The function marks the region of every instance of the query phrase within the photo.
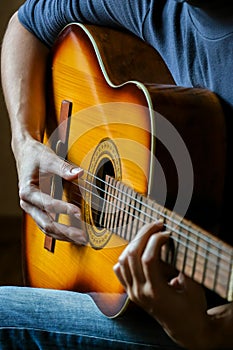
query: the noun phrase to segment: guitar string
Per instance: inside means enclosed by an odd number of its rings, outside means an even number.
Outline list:
[[[174,218],[162,212],[155,208],[140,200],[137,200],[137,204],[138,203],[142,205],[148,209],[155,212],[160,215],[165,219],[170,221],[171,223],[176,225],[182,228],[188,232],[191,233],[199,239],[201,238],[202,240],[207,242],[207,243],[212,245],[218,249],[223,251],[227,253],[228,249],[228,254],[231,255],[232,254],[232,250],[226,246],[223,248],[227,250],[223,250],[222,243],[217,241],[212,241],[209,237],[204,235],[201,231],[197,231],[192,228],[193,227],[188,226],[181,221],[174,220]],[[116,187],[102,179],[96,176],[85,170],[84,171],[88,175],[93,177],[93,179],[100,181],[104,185],[110,186],[113,190],[117,190],[119,194],[120,193],[134,200],[136,199],[133,196],[128,193],[126,193],[120,189]],[[104,192],[104,190],[100,187],[95,186],[94,184],[86,180],[85,181],[85,182],[99,190]],[[81,177],[79,180],[80,180],[84,181]],[[145,197],[144,196],[145,200],[149,200]],[[161,205],[155,204],[159,207]],[[145,215],[149,215],[146,213],[145,211]],[[162,208],[165,209],[167,212],[166,208]],[[129,189],[133,191],[131,188]],[[178,216],[177,214],[174,215]],[[153,220],[153,217],[149,217],[152,218]],[[124,183],[123,186],[125,186]]]
[[[204,236],[200,231],[198,233],[189,226],[183,224],[163,213],[154,208],[149,206],[148,204],[141,201],[137,200],[137,202],[150,210],[155,212],[167,220],[167,219],[172,223],[177,225],[197,237],[199,248],[200,246],[207,253],[211,253],[219,258],[219,259],[226,260],[224,256],[220,257],[220,251],[229,255],[230,260],[232,256],[232,252],[228,249],[223,249],[220,242],[211,241],[208,237]],[[99,181],[117,191],[121,193],[125,196],[126,195],[132,199],[136,201],[135,197],[124,192],[119,189],[111,184],[87,171],[88,170],[83,170],[86,174],[90,176],[94,179]],[[176,232],[178,236],[183,236],[186,240],[191,241],[197,246],[197,241],[195,241],[189,237],[185,236],[182,231],[177,231],[172,226],[166,225],[167,228],[171,229],[171,231]],[[101,188],[86,180],[81,177],[80,179],[91,186],[104,193],[105,191]],[[212,249],[208,247],[203,245],[202,242],[200,245],[200,239],[207,242],[208,246],[210,244],[217,248],[217,252]],[[137,208],[137,212],[140,212],[149,219],[154,220],[154,217],[149,215],[147,212],[139,211]],[[120,199],[122,203],[128,205],[133,209],[136,207],[132,207],[130,203],[125,202]],[[74,181],[72,181],[73,184],[80,187],[81,186]],[[117,198],[111,194],[111,196],[119,201],[119,198]],[[88,190],[83,186],[84,191]],[[118,209],[122,211],[122,208],[118,208]],[[129,190],[133,191],[130,187]],[[89,192],[93,195],[92,191]],[[129,214],[126,210],[125,213]],[[134,218],[138,219],[135,215]],[[71,164],[73,162],[68,162]],[[98,197],[101,198],[103,197]]]
[[[171,226],[167,224],[165,224],[166,228],[170,229],[172,231],[177,233],[178,237],[181,236],[186,240],[190,241],[200,248],[204,250],[205,254],[199,252],[199,256],[200,254],[206,261],[207,255],[206,253],[211,253],[222,260],[225,260],[229,266],[229,263],[225,258],[224,256],[220,257],[219,253],[217,253],[212,249],[208,248],[207,245],[203,245],[200,241],[196,241],[187,237],[184,233],[179,231],[175,229]],[[114,207],[120,211],[122,211],[134,218],[141,221],[142,223],[146,223],[146,221],[139,218],[126,210],[118,206],[117,206],[111,202],[109,202],[112,207]],[[77,186],[82,189],[86,192],[88,192],[97,198],[103,200],[103,198],[94,193],[86,188],[75,182],[72,183],[76,186]],[[80,178],[84,183],[88,183],[91,186],[103,192],[104,193],[105,191],[101,188],[88,181],[84,180]],[[149,219],[154,220],[154,217],[145,212],[141,211],[136,208],[137,212],[141,213]],[[178,238],[174,239],[177,243],[181,243],[184,247],[188,247],[184,244],[184,241],[183,241]],[[120,200],[124,205],[126,205],[130,206],[135,209],[135,208],[130,205],[132,204]],[[109,194],[110,196],[118,201],[120,199],[115,196],[111,194]],[[209,261],[215,263],[217,262],[209,257],[208,256]],[[195,253],[197,252],[193,248],[190,249]],[[197,235],[198,239],[200,238]],[[175,236],[172,237],[175,238]]]
[[[195,270],[195,274],[199,273],[203,275],[208,271],[209,273],[213,271],[213,276],[215,276],[217,270],[213,268],[212,264],[216,266],[216,260],[215,260],[210,256],[208,256],[208,264],[207,268],[205,270],[201,271],[197,269]],[[186,246],[184,242],[185,241],[180,240],[178,237],[172,236],[175,242],[179,243],[180,244],[184,247],[184,251],[179,251],[179,255],[181,255],[180,260],[184,260],[182,259],[187,255],[185,251]],[[223,261],[222,265],[223,265],[221,269],[221,277],[225,277],[228,278],[229,274],[229,268],[227,268],[225,263]],[[193,252],[193,256],[188,256],[191,254],[188,254],[187,259],[188,263],[190,260],[195,258],[195,262],[197,262],[195,255],[198,252],[192,247],[188,248]],[[206,252],[204,255],[202,251],[199,251],[198,254],[199,258],[200,256],[205,261],[207,258]],[[117,206],[111,202],[109,202],[110,205],[122,211],[122,209],[125,213],[130,214],[125,210]],[[193,265],[191,265],[186,262],[185,263],[186,269],[188,266],[191,270],[193,267]],[[228,285],[227,280],[225,284],[218,282],[218,285],[222,285],[224,288]],[[79,186],[80,187],[85,190],[85,193],[87,191],[93,195],[91,191],[86,189],[85,187]],[[142,223],[146,223],[147,222],[139,218],[135,216],[134,216],[138,221],[139,219]],[[200,262],[199,260],[199,264],[196,265],[199,266],[199,265],[204,266],[204,262],[202,261]],[[103,198],[95,194],[95,196],[100,198],[101,199]],[[205,246],[203,246],[203,250],[207,250]],[[81,197],[81,195],[78,191],[78,195],[80,195]],[[176,259],[178,263],[179,259]],[[229,267],[229,263],[226,265]],[[222,276],[223,274],[224,272],[224,276]],[[227,277],[225,275],[226,273]]]
[[[218,251],[220,250],[232,256],[232,250],[225,245],[223,250],[223,245],[221,242],[213,240],[207,236],[205,236],[200,230],[198,232],[189,226],[185,225],[182,221],[179,222],[172,217],[153,207],[142,201],[137,199],[130,194],[123,191],[117,187],[111,184],[96,176],[87,171],[85,171],[87,175],[91,175],[93,179],[100,181],[103,184],[108,186],[132,200],[135,200],[138,204],[142,205],[151,211],[157,212],[155,214],[161,215],[164,219],[168,220],[172,223],[182,228],[189,233],[191,233],[198,238],[198,240],[202,239],[202,240],[207,242],[207,244],[210,244],[215,247]],[[95,185],[89,181],[80,178],[79,181],[81,180],[85,183],[100,191],[105,192],[102,188]],[[125,202],[112,194],[111,193],[112,198],[122,202],[124,204],[130,205],[131,209],[136,209],[129,203]],[[153,216],[150,216],[147,212],[139,211],[137,208],[137,211],[145,215],[149,218],[153,220]],[[76,182],[72,182],[76,185],[79,186]],[[145,196],[145,200],[148,200]],[[193,243],[197,243],[194,240]],[[135,191],[133,190],[130,188],[131,191]],[[181,233],[182,235],[182,230]]]
[[[184,234],[184,232],[178,230],[171,226],[167,223],[163,225],[168,229],[172,231],[177,234],[176,242],[177,240],[177,242],[182,244],[186,249],[187,245],[187,244],[185,245],[184,241],[188,242],[186,243],[192,243],[197,247],[203,249],[205,253],[207,252],[211,254],[211,253],[215,256],[219,258],[220,258],[220,254],[216,254],[216,251],[212,249],[214,248],[209,248],[204,244],[199,241],[201,240],[195,240],[191,237],[188,236]],[[155,219],[153,216],[148,214],[148,213],[141,211],[134,207],[129,203],[123,202],[123,204],[125,204],[133,208],[139,213],[141,212],[142,214],[152,221]],[[127,210],[123,209],[123,211],[133,218],[142,222],[143,224],[147,223],[147,221],[142,219],[139,217],[133,214]],[[111,206],[120,211],[122,211],[122,207],[120,207],[112,202],[109,202]],[[120,199],[116,197],[109,193],[110,197],[111,197],[118,201]],[[193,247],[188,244],[188,247],[195,253],[196,251]],[[96,197],[100,197],[98,198],[101,199],[101,197],[95,194]],[[224,256],[222,258],[228,263]],[[180,240],[181,236],[185,240]],[[202,254],[203,257],[206,258],[206,254],[204,255]],[[214,262],[213,258],[211,262]],[[93,194],[94,193],[90,191],[90,193],[92,193]]]
[[[178,221],[176,220],[172,217],[162,212],[157,209],[152,207],[148,204],[140,200],[137,200],[137,203],[152,211],[154,211],[159,215],[161,215],[164,219],[168,220],[173,224],[178,226],[183,229],[189,233],[190,233],[202,240],[207,242],[207,244],[211,244],[213,246],[219,251],[226,253],[231,257],[233,257],[233,250],[224,245],[224,250],[222,243],[219,241],[215,241],[210,238],[202,233],[203,232],[199,231],[198,232],[191,227],[186,225],[182,220]],[[84,173],[89,176],[93,178],[92,179],[100,181],[104,186],[106,185],[110,187],[114,190],[118,191],[118,193],[125,195],[134,200],[136,199],[130,194],[126,193],[120,189],[88,171],[88,170],[83,169]],[[92,186],[95,186],[96,189],[101,191],[104,192],[104,190],[100,187],[93,185],[94,184],[88,181],[86,179],[85,182]],[[66,160],[69,164],[74,165],[71,161]],[[77,185],[76,181],[72,181],[72,183]],[[82,177],[78,179],[80,180],[84,181]],[[135,191],[133,189],[129,188],[131,191]],[[142,213],[148,216],[148,213]],[[158,206],[161,206],[156,203],[154,203]],[[165,208],[162,208],[167,211],[169,211]],[[146,201],[148,198],[144,197]],[[150,217],[151,220],[154,217]],[[127,186],[123,184],[123,186]],[[174,215],[178,216],[177,214]]]
[[[217,247],[218,251],[217,253],[210,248],[205,248],[207,247],[202,244],[201,245],[203,249],[214,254],[219,257],[220,257],[220,251],[228,253],[226,250],[225,252],[217,241],[216,244],[214,240],[214,242],[216,247]],[[162,216],[162,217],[166,217],[172,223],[175,221],[171,219],[167,216],[155,209],[156,208],[149,207],[150,210],[154,210],[158,214]],[[112,194],[111,193],[111,197],[127,205],[133,209],[135,209],[131,204],[123,201]],[[179,235],[183,236],[187,240],[187,236],[182,233],[184,232],[175,230],[172,226],[166,226],[170,229],[174,231]],[[137,209],[136,210],[148,218],[154,221],[154,217],[150,215],[146,212],[141,211]],[[85,183],[87,183],[91,186],[103,192],[105,192],[102,188],[98,187],[92,183],[88,182],[90,181],[85,181]],[[189,241],[190,241],[195,244],[198,242],[189,237]],[[202,237],[201,237],[195,232],[195,236],[198,238],[199,242]],[[186,231],[190,232],[189,227],[187,226],[183,228],[186,229]],[[206,240],[208,244],[212,244],[214,246],[210,240]],[[83,187],[84,191],[87,191],[87,189]],[[135,198],[131,196],[132,197],[130,198],[135,200]],[[118,207],[119,210],[122,210],[122,208]],[[89,191],[89,192],[93,195],[92,191]],[[123,192],[121,192],[125,195],[127,194]],[[144,205],[143,201],[140,203]],[[101,199],[103,198],[99,196],[100,200]],[[118,187],[114,189],[118,190]],[[136,215],[134,217],[137,219]],[[199,245],[200,247],[200,241],[199,243],[198,241]],[[128,214],[127,210],[126,213]]]

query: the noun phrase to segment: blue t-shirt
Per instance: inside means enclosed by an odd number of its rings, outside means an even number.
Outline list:
[[[226,0],[219,0],[219,8],[205,11],[199,7],[192,6],[183,0],[27,0],[19,10],[18,16],[22,24],[48,46],[52,46],[60,31],[69,23],[76,22],[99,24],[108,26],[126,28],[153,46],[160,53],[172,74],[177,85],[189,87],[203,87],[213,91],[223,99],[230,108],[225,110],[230,111],[230,124],[227,128],[229,140],[232,140],[231,132],[233,125],[233,42],[233,13],[230,2]],[[233,185],[232,180],[233,173],[228,170],[228,178],[226,182],[226,195],[230,197]],[[233,142],[228,142],[228,164],[232,164]],[[232,213],[231,206],[226,206],[225,211],[227,216]],[[200,0],[204,3],[218,2],[213,0]],[[224,230],[229,241],[228,226]]]
[[[215,92],[233,108],[233,12],[229,4],[215,10],[204,11],[200,8],[191,6],[181,0],[56,0],[27,0],[19,10],[18,16],[21,23],[47,45],[51,46],[62,28],[71,22],[81,22],[126,28],[146,41],[159,51],[171,72],[177,85],[189,87],[205,87]]]

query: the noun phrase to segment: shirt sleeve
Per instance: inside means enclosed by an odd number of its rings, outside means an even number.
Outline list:
[[[89,23],[109,26],[114,27],[121,27],[129,30],[140,37],[143,37],[143,24],[149,10],[151,1],[149,0],[75,0],[27,0],[20,8],[18,12],[18,17],[22,25],[39,38],[44,43],[48,46],[51,47],[61,30],[67,25],[73,22]]]

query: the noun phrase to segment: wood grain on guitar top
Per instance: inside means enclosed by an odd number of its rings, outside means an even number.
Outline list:
[[[63,199],[81,205],[84,221],[83,226],[90,236],[90,244],[84,247],[78,247],[73,244],[56,241],[54,254],[44,248],[44,235],[29,215],[25,215],[24,268],[26,284],[38,287],[72,290],[91,294],[99,307],[107,316],[114,317],[123,312],[128,304],[128,298],[116,277],[112,269],[122,251],[128,243],[128,238],[109,233],[109,227],[100,226],[101,207],[106,201],[103,187],[94,190],[88,184],[92,173],[99,187],[98,177],[110,175],[140,194],[153,196],[153,188],[156,184],[156,175],[153,171],[153,160],[155,156],[164,166],[169,188],[168,206],[172,206],[178,185],[171,173],[172,165],[163,148],[156,141],[156,118],[155,111],[163,115],[172,123],[186,143],[192,159],[195,179],[194,192],[190,206],[189,217],[209,229],[218,224],[218,220],[207,219],[206,208],[210,207],[215,216],[221,210],[224,178],[225,157],[225,125],[220,103],[215,95],[203,89],[189,89],[176,86],[172,77],[160,56],[156,51],[130,34],[99,27],[74,24],[67,27],[60,36],[53,50],[51,70],[51,87],[48,92],[50,101],[47,122],[47,132],[44,143],[48,140],[53,130],[59,123],[59,116],[62,101],[66,100],[72,102],[72,115],[70,119],[67,160],[85,169],[80,188],[74,184],[64,184]],[[74,219],[60,215],[59,221],[69,224],[75,225]],[[105,220],[106,226],[112,226],[110,216]],[[211,134],[207,131],[211,125]],[[99,207],[93,210],[91,205]],[[121,217],[119,213],[118,224]]]

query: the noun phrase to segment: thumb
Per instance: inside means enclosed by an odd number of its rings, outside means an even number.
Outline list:
[[[83,169],[74,165],[75,164],[71,164],[66,161],[61,160],[60,169],[59,173],[56,175],[58,175],[63,178],[67,180],[72,180],[76,179],[81,176],[83,175]]]
[[[83,169],[79,167],[74,164],[72,164],[61,158],[54,152],[50,149],[46,147],[44,151],[42,153],[40,159],[40,171],[48,173],[55,174],[66,180],[73,180],[77,178],[83,174]]]
[[[208,310],[207,311],[208,315],[213,316],[224,317],[224,316],[232,314],[232,305],[230,304],[226,304],[218,306],[212,308]]]

